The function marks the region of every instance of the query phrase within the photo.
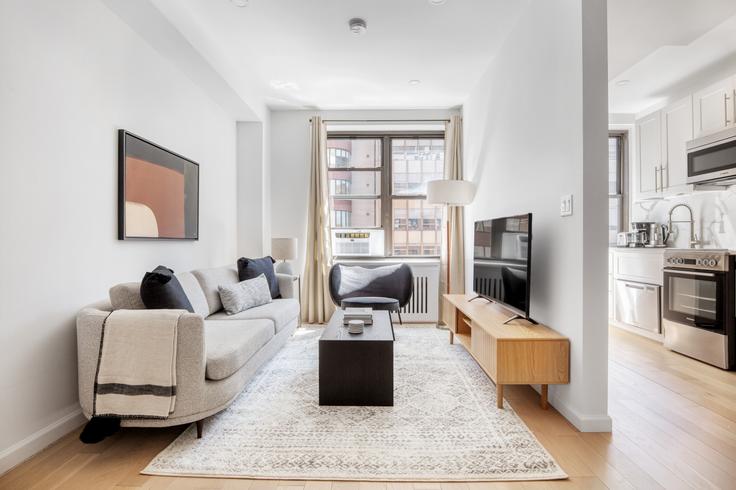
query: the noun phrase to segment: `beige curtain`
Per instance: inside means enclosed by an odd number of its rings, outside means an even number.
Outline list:
[[[303,323],[326,323],[334,311],[334,306],[329,295],[328,276],[332,261],[331,241],[329,223],[329,201],[326,162],[326,129],[321,117],[314,116],[311,121],[311,171],[309,189],[307,244],[305,266],[302,284],[302,298],[301,315]]]
[[[441,274],[441,291],[459,294],[465,292],[464,255],[463,224],[463,207],[458,206],[446,208],[449,224],[450,256],[448,261],[447,252],[447,230],[443,235]],[[463,180],[462,140],[462,118],[458,116],[451,116],[450,121],[446,124],[445,137],[445,179]],[[446,285],[447,271],[448,266],[450,270],[450,286]]]

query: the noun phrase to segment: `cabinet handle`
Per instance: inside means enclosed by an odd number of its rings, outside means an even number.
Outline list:
[[[658,192],[658,182],[657,177],[658,167],[655,166],[654,169],[655,188],[655,192]]]
[[[665,187],[664,182],[664,170],[668,168],[667,166],[660,166],[660,174],[661,188],[663,192]],[[669,186],[669,179],[668,177],[667,186],[668,188]]]

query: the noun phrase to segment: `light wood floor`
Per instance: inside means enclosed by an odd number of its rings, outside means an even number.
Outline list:
[[[0,478],[0,488],[61,488],[66,489],[109,488],[151,488],[289,490],[471,490],[503,488],[573,488],[586,489],[607,488],[736,488],[736,373],[723,371],[665,350],[659,344],[617,329],[611,329],[609,402],[615,430],[611,434],[580,433],[553,409],[541,411],[537,396],[529,387],[508,387],[505,397],[570,476],[570,480],[555,482],[480,483],[387,483],[263,481],[223,479],[151,477],[137,474],[143,467],[181,432],[182,428],[158,430],[128,429],[97,445],[83,445],[77,439],[76,431]]]

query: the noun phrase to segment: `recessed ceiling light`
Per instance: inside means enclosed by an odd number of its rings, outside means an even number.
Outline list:
[[[623,79],[616,82],[616,86],[623,87],[628,85],[632,82],[631,81],[627,79]]]
[[[446,3],[446,0],[428,0],[428,2],[430,5],[437,6],[442,5]]]
[[[280,90],[299,90],[299,85],[294,82],[277,80],[273,80],[269,82],[269,83],[272,88]]]
[[[231,0],[231,3],[234,5],[238,7],[244,7],[248,6],[249,2],[249,0]]]
[[[367,30],[367,24],[365,20],[361,18],[353,18],[349,20],[349,27],[351,32],[355,35],[360,35],[364,34]]]
[[[408,81],[408,84],[413,86],[417,86],[417,85],[421,84],[421,80],[416,79],[412,79]]]

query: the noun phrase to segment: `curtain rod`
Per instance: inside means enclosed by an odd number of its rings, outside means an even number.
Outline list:
[[[326,123],[335,122],[358,123],[411,123],[440,122],[450,122],[449,117],[444,119],[392,119],[394,120],[383,119],[361,120],[357,119],[353,120],[349,119],[325,119],[322,121]],[[310,118],[308,122],[312,122],[312,118]]]

